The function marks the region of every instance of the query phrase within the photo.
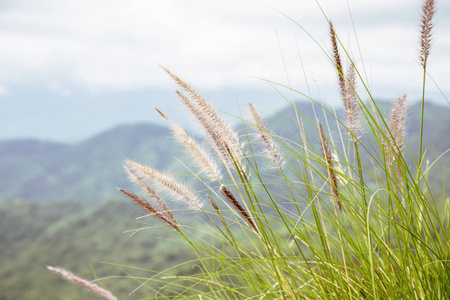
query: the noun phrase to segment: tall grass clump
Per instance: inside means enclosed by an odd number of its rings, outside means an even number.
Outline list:
[[[287,137],[273,133],[254,105],[249,103],[249,121],[243,120],[239,135],[201,94],[179,77],[164,68],[177,87],[176,95],[203,133],[204,141],[191,137],[177,123],[170,124],[176,141],[185,147],[190,162],[189,167],[202,188],[193,189],[172,176],[136,162],[128,161],[125,168],[131,179],[141,187],[148,200],[129,191],[119,190],[163,225],[180,240],[192,247],[198,258],[185,264],[194,266],[192,273],[184,276],[173,274],[173,268],[144,277],[133,277],[139,288],[149,285],[148,299],[450,299],[449,213],[447,202],[433,196],[436,192],[428,188],[428,175],[436,169],[422,166],[423,111],[420,138],[420,149],[410,149],[404,141],[407,95],[402,95],[393,102],[391,113],[387,112],[375,102],[356,65],[340,42],[337,28],[328,20],[330,30],[330,46],[327,55],[336,74],[345,114],[339,116],[310,97],[313,108],[322,110],[326,118],[304,119],[301,111],[292,106],[296,115],[295,128]],[[424,5],[420,48],[421,66],[424,72],[423,96],[425,92],[425,80],[435,2],[427,0]],[[192,211],[200,217],[201,226],[182,223],[184,215],[174,209],[168,198],[174,198],[183,212]],[[344,69],[344,58],[350,67]],[[157,110],[170,123],[166,114]],[[418,157],[411,156],[418,151]]]

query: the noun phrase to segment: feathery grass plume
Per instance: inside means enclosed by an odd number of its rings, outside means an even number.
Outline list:
[[[233,148],[233,141],[226,138],[220,131],[217,126],[211,126],[213,125],[207,117],[207,112],[192,101],[180,92],[176,91],[177,94],[182,102],[197,120],[199,124],[203,129],[210,144],[221,158],[224,163],[230,166],[235,167],[235,163],[241,173],[245,170],[241,160],[242,152],[242,148],[236,149],[236,147]]]
[[[140,176],[146,177],[152,180],[159,185],[164,188],[172,194],[177,200],[185,202],[189,205],[191,209],[198,210],[202,207],[202,203],[192,191],[187,187],[183,184],[179,183],[169,176],[161,173],[158,171],[148,166],[144,166],[133,161],[127,160],[126,164]]]
[[[129,175],[130,179],[137,184],[146,192],[149,197],[155,201],[158,205],[162,211],[166,215],[173,220],[175,220],[173,215],[171,211],[166,204],[151,186],[147,183],[131,169],[125,166],[124,167],[124,168]]]
[[[169,120],[166,114],[165,114],[157,108],[155,106],[155,110],[160,114],[160,116],[167,120]]]
[[[343,99],[345,99],[347,94],[347,86],[345,80],[340,56],[336,36],[332,22],[331,21],[329,22],[330,28],[330,37],[331,37],[334,62],[336,70],[338,71],[338,75],[340,90],[342,98]]]
[[[204,114],[204,118],[210,122],[210,126],[214,128],[217,132],[229,145],[233,150],[233,152],[240,153],[242,152],[242,146],[239,141],[238,135],[233,131],[231,127],[217,112],[212,106],[211,104],[207,102],[205,98],[196,91],[188,84],[172,73],[168,69],[163,68],[174,80],[190,97],[199,110],[203,110]]]
[[[256,109],[252,103],[249,103],[249,109],[252,120],[258,131],[258,137],[265,147],[265,151],[264,151],[266,155],[272,163],[272,164],[281,169],[284,164],[284,160],[275,143],[269,133],[261,117]]]
[[[326,139],[322,126],[322,125],[319,121],[319,125],[320,139],[323,157],[324,158],[329,179],[331,180],[330,184],[333,196],[341,212],[342,210],[342,204],[340,198],[340,194],[338,188],[338,182],[336,174],[334,168],[331,151],[330,151],[327,139]]]
[[[351,138],[355,143],[361,136],[361,126],[359,116],[359,105],[355,90],[356,88],[356,76],[355,67],[352,62],[349,66],[347,76],[347,83],[345,83],[345,95],[343,99],[347,120],[347,127]]]
[[[259,232],[254,221],[247,211],[245,209],[234,196],[230,190],[224,185],[220,185],[220,190],[222,194],[236,209],[244,218],[250,225],[255,232],[259,234]]]
[[[393,150],[393,154],[394,158],[399,157],[401,153],[403,146],[403,142],[404,126],[407,107],[407,96],[408,95],[404,94],[396,100],[392,108],[391,113],[390,124],[389,128],[391,135],[389,135],[389,139],[390,145]]]
[[[355,142],[360,138],[361,134],[359,116],[359,109],[358,100],[356,96],[355,90],[356,86],[356,76],[355,67],[352,62],[349,66],[347,77],[347,83],[345,77],[343,70],[340,56],[338,46],[336,35],[331,20],[330,22],[330,35],[332,43],[334,64],[338,74],[340,92],[343,102],[347,119],[347,126],[351,139]]]
[[[200,126],[202,127],[206,134],[206,136],[216,152],[226,163],[230,164],[231,160],[230,159],[229,153],[222,137],[220,137],[216,130],[212,127],[211,127],[202,110],[199,109],[195,104],[179,91],[175,91],[179,97],[181,101],[197,120]]]
[[[201,171],[205,173],[213,179],[217,180],[222,178],[219,169],[217,165],[204,149],[193,139],[189,137],[182,127],[177,124],[172,123],[170,126],[172,130],[177,141],[185,146],[198,166],[201,167]]]
[[[239,161],[243,153],[243,145],[241,145],[237,134],[233,130],[232,128],[217,112],[203,97],[188,84],[165,68],[163,68],[181,88],[182,90],[186,92],[189,97],[183,96],[191,102],[188,108],[193,114],[202,127],[206,130],[207,134],[211,134],[211,131],[215,133],[222,142],[227,144],[231,151],[231,162],[228,158],[227,162],[232,164],[234,160]],[[211,140],[216,144],[216,138],[211,136]],[[177,92],[178,96],[182,96],[181,92]],[[182,101],[186,104],[185,100]],[[223,152],[219,153],[223,155]]]
[[[138,196],[131,192],[121,189],[117,189],[121,192],[126,196],[131,199],[138,205],[148,212],[167,224],[174,229],[178,231],[178,227],[175,220],[167,215],[157,210],[149,203],[144,199]]]
[[[432,30],[434,25],[432,21],[433,16],[435,12],[435,0],[425,0],[422,6],[422,22],[421,26],[420,49],[420,59],[422,67],[426,67],[427,61],[429,54],[431,46]]]
[[[69,271],[66,270],[62,268],[56,267],[47,266],[47,269],[58,274],[65,279],[69,280],[80,286],[85,288],[102,297],[109,300],[117,300],[117,298],[110,292],[105,289],[99,285],[93,282],[78,276]]]

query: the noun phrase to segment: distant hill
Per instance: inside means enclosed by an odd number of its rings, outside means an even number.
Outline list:
[[[428,159],[431,165],[439,155],[450,149],[450,139],[448,136],[448,131],[450,127],[450,106],[443,106],[434,104],[430,102],[425,103],[424,123],[423,150],[427,149],[424,165],[425,166]],[[318,105],[314,105],[302,103],[297,105],[298,116],[304,126],[307,133],[307,137],[311,139],[313,143],[317,140],[318,136],[315,121],[315,115],[324,125],[327,124],[331,132],[331,136],[337,148],[341,148],[342,145],[339,133],[346,135],[345,129],[340,125],[339,132],[336,120],[331,114],[336,115],[341,121],[345,121],[345,114],[342,109],[338,109],[334,112],[332,108],[327,108],[328,112],[324,112],[322,108]],[[407,162],[411,169],[415,171],[415,163],[411,154],[418,160],[420,135],[421,103],[418,101],[413,104],[408,105],[405,123],[405,141],[408,148],[403,151]],[[294,108],[290,107],[281,111],[268,119],[269,128],[273,129],[279,135],[293,139],[300,135],[295,123],[297,119]],[[450,185],[450,180],[449,176],[441,178],[450,167],[450,152],[444,155],[439,161],[440,175],[436,168],[430,173],[429,178],[430,189],[437,191],[433,194],[437,197],[442,197],[442,180],[446,180],[445,185]],[[389,118],[393,102],[378,101],[377,105],[381,113]],[[363,134],[361,140],[367,149],[374,154],[379,152],[378,146],[374,142],[367,139],[367,135]],[[367,157],[361,148],[361,158]],[[367,105],[369,112],[373,110]],[[285,122],[288,118],[292,122]],[[328,128],[326,132],[328,137]],[[317,141],[315,146],[318,147]],[[325,122],[325,115],[327,119]]]
[[[170,132],[167,128],[148,123],[122,126],[117,127],[77,144],[62,144],[33,140],[13,140],[0,142],[0,200],[16,199],[27,201],[56,201],[67,200],[97,202],[120,197],[115,187],[130,187],[122,166],[127,158],[151,165],[159,169],[187,173],[179,165],[175,157],[183,158],[182,149],[174,143]],[[433,153],[433,147],[438,155],[450,147],[450,140],[447,132],[450,127],[450,107],[427,104],[425,112],[425,126],[424,145],[429,146],[428,153]],[[291,106],[269,118],[269,127],[278,133],[292,137],[296,131],[295,123],[288,120],[296,120]],[[420,105],[416,104],[408,108],[407,129],[406,141],[415,152],[418,148],[420,119]],[[314,112],[310,103],[300,102],[296,104],[298,111],[310,119],[314,119]],[[315,129],[304,120],[305,129],[316,135]],[[336,122],[328,118],[331,130],[337,133]],[[323,121],[323,112],[316,107],[317,116]],[[381,103],[380,107],[387,112],[389,105]],[[337,115],[342,117],[342,111],[338,110]],[[450,162],[449,155],[443,159]]]
[[[116,187],[123,187],[129,184],[122,167],[126,159],[131,159],[150,164],[157,168],[166,169],[171,167],[174,161],[173,157],[179,154],[179,148],[171,146],[171,136],[168,129],[153,124],[138,124],[118,127],[96,136],[84,142],[72,145],[52,143],[33,140],[6,141],[0,142],[0,199],[18,199],[27,201],[56,200],[78,200],[96,202],[111,198],[118,198]]]
[[[433,153],[433,148],[438,155],[450,148],[450,139],[447,134],[450,124],[450,106],[442,106],[426,102],[425,106],[424,123],[424,134],[423,138],[424,148],[429,146],[428,153]],[[339,142],[337,122],[329,113],[334,113],[333,109],[327,108],[329,112],[324,113],[321,107],[317,104],[313,106],[309,103],[296,104],[299,118],[303,118],[303,124],[306,131],[311,133],[312,136],[317,136],[317,131],[314,127],[314,123],[315,115],[323,123],[325,123],[324,115],[326,115],[330,129],[333,134],[334,141]],[[418,154],[420,135],[421,103],[416,102],[408,106],[405,124],[405,141],[415,156]],[[295,111],[292,107],[288,107],[268,119],[269,127],[284,136],[289,134],[289,132],[299,134],[298,127],[296,130],[294,122],[296,120]],[[390,116],[390,110],[393,103],[384,101],[379,101],[377,105],[383,115]],[[341,109],[337,109],[335,113],[340,120],[345,121],[345,112]],[[288,119],[293,121],[289,123],[284,121]],[[341,131],[345,134],[345,130],[341,127]],[[311,120],[313,124],[309,123],[306,119]],[[367,105],[370,111],[370,106]]]

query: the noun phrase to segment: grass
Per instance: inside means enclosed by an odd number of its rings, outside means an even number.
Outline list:
[[[150,201],[129,191],[120,190],[192,248],[198,260],[186,262],[195,268],[193,275],[171,276],[172,268],[145,278],[135,276],[140,288],[150,281],[160,282],[160,287],[149,293],[148,299],[450,299],[449,228],[449,201],[435,198],[428,182],[430,172],[441,172],[434,163],[423,165],[423,115],[427,61],[429,55],[434,1],[426,0],[424,4],[420,47],[419,51],[423,73],[422,120],[420,128],[420,150],[414,166],[408,166],[404,158],[415,151],[404,144],[403,133],[407,107],[407,95],[401,96],[394,102],[390,116],[382,114],[351,58],[340,43],[335,28],[330,21],[331,51],[329,57],[335,70],[346,115],[343,119],[323,107],[322,111],[328,118],[323,125],[317,118],[307,120],[301,117],[301,111],[297,111],[298,138],[289,140],[270,132],[254,105],[249,106],[250,122],[242,119],[244,134],[240,137],[204,98],[186,82],[165,69],[177,85],[180,100],[202,129],[210,152],[158,110],[170,123],[177,141],[185,146],[197,168],[191,171],[206,188],[195,192],[172,176],[136,162],[128,161],[126,169],[131,179],[141,186]],[[183,222],[183,215],[170,209],[165,200],[170,196],[203,218],[202,226],[191,227]],[[341,58],[342,49],[350,67],[345,72]],[[316,131],[306,132],[303,125],[307,122],[313,124]],[[338,124],[338,132],[330,132],[330,122]],[[362,91],[358,91],[357,84],[362,86]],[[168,197],[160,195],[164,190]],[[318,103],[311,99],[317,108]]]

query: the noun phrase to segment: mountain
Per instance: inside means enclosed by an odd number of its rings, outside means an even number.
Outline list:
[[[424,118],[423,151],[427,150],[423,166],[426,166],[427,162],[431,165],[441,155],[450,149],[450,140],[447,133],[450,126],[450,106],[438,105],[425,101]],[[324,126],[326,135],[333,141],[336,148],[348,147],[347,143],[343,145],[339,134],[346,135],[346,131],[342,126],[338,126],[335,115],[341,120],[345,120],[346,116],[342,109],[333,110],[327,107],[325,111],[319,104],[312,105],[303,103],[296,105],[298,116],[305,129],[307,138],[312,141],[311,146],[320,147],[317,141],[318,135],[315,121],[316,117]],[[417,101],[408,105],[406,114],[404,139],[406,146],[403,151],[406,161],[410,168],[414,172],[419,152],[421,109],[421,103]],[[292,107],[288,107],[268,119],[268,127],[277,134],[292,140],[298,140],[300,135],[297,124],[297,117],[295,111]],[[446,153],[438,161],[440,173],[435,166],[429,176],[430,188],[435,191],[434,195],[439,198],[443,197],[442,184],[449,185],[450,181],[448,177],[442,177],[450,167],[450,153]],[[376,156],[379,151],[379,147],[373,139],[369,139],[368,128],[363,125],[361,141],[365,149],[360,149],[362,158],[367,157],[367,150]],[[378,111],[389,119],[393,102],[377,101]],[[367,108],[371,116],[375,118],[372,108],[367,104]],[[366,159],[365,163],[370,164]]]
[[[315,117],[323,124],[326,134],[337,148],[342,148],[342,140],[346,143],[346,129],[337,121],[335,115],[340,120],[346,120],[345,112],[341,109],[335,110],[325,107],[326,111],[318,104],[304,104],[296,105],[298,117],[292,107],[286,108],[267,119],[268,127],[277,134],[291,140],[295,140],[300,138],[300,133],[297,125],[297,116],[306,131],[306,137],[313,141],[312,144],[319,145],[313,142],[318,140],[318,132]],[[450,120],[449,116],[450,110],[450,106],[440,106],[429,102],[425,104],[424,119],[423,150],[427,150],[426,157],[431,163],[440,155],[450,148],[450,140],[447,136],[447,132],[450,127]],[[421,105],[418,101],[407,107],[404,138],[406,146],[404,150],[404,154],[407,162],[412,167],[415,163],[413,158],[418,159],[420,135]],[[371,133],[367,134],[368,128],[363,123],[361,141],[367,151],[374,152],[380,151],[373,139],[369,139]],[[378,101],[377,106],[381,114],[390,118],[390,112],[393,102]],[[444,155],[439,162],[443,165],[450,165],[450,155]],[[368,112],[374,119],[376,118],[371,107],[367,105]],[[339,136],[344,135],[343,139]],[[384,127],[382,123],[380,126]]]
[[[166,128],[151,124],[138,124],[117,127],[78,144],[61,144],[32,140],[6,141],[0,142],[0,175],[1,199],[19,199],[27,201],[57,201],[70,199],[80,201],[97,202],[120,196],[115,187],[127,187],[129,184],[122,166],[127,159],[136,160],[153,166],[160,169],[170,169],[175,161],[172,157],[180,155],[180,148],[172,146],[170,131]]]
[[[169,128],[149,123],[129,125],[117,127],[77,144],[62,144],[33,140],[0,141],[0,199],[18,199],[29,202],[38,201],[52,201],[71,200],[97,203],[106,200],[121,197],[115,188],[119,187],[128,188],[130,184],[122,167],[127,158],[150,165],[161,170],[168,170],[174,173],[189,173],[181,167],[176,158],[183,159],[182,148],[174,143]],[[424,145],[428,147],[429,159],[434,150],[438,156],[450,147],[450,141],[447,137],[447,131],[450,126],[450,108],[427,103],[425,110]],[[296,117],[293,109],[290,107],[273,115],[268,121],[269,127],[275,132],[292,139],[296,138]],[[420,105],[416,103],[408,108],[406,142],[415,153],[418,149],[420,118]],[[315,114],[324,123],[324,114],[317,104],[314,109],[310,103],[298,102],[296,106],[307,132],[311,133],[312,138],[317,138],[317,131],[306,119],[314,120]],[[339,143],[336,121],[326,112],[330,129],[334,134],[334,139]],[[380,103],[380,109],[389,114],[390,103]],[[342,116],[343,112],[338,110],[337,115]],[[447,155],[442,160],[450,161]],[[238,131],[243,132],[242,128]]]
[[[449,112],[450,114],[450,107],[438,105],[426,101],[424,115],[424,132],[423,141],[424,147],[429,146],[428,153],[435,151],[438,155],[450,148],[450,140],[446,136],[450,123]],[[306,131],[317,137],[317,129],[315,129],[315,117],[324,124],[326,123],[333,135],[332,137],[336,143],[340,143],[339,133],[337,123],[332,109],[325,107],[328,111],[324,112],[321,106],[317,104],[314,105],[303,103],[296,105],[298,116],[302,120]],[[420,135],[421,105],[419,102],[415,102],[408,106],[405,122],[405,132],[404,137],[406,143],[414,155],[418,154]],[[293,132],[299,132],[295,130],[297,118],[293,107],[288,107],[268,119],[269,128],[283,136],[287,136],[294,137]],[[377,105],[381,113],[388,117],[393,103],[385,101],[378,101]],[[345,120],[345,112],[341,109],[336,109],[336,115],[341,120]],[[373,117],[372,108],[367,103],[367,107]],[[290,124],[284,121],[290,119]],[[346,132],[341,126],[341,132]],[[365,130],[363,127],[363,140]],[[325,115],[327,119],[325,122]]]

